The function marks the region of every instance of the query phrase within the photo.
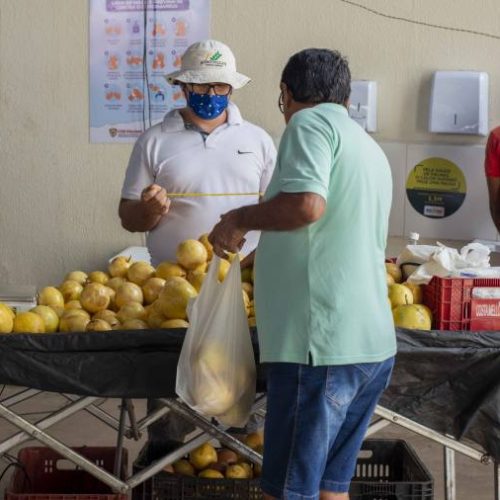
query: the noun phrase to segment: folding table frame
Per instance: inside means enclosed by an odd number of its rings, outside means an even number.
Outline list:
[[[177,399],[160,399],[164,406],[147,415],[142,420],[136,421],[132,400],[123,398],[118,419],[101,408],[96,404],[104,398],[92,397],[80,397],[62,393],[69,403],[33,425],[10,408],[43,392],[33,389],[21,389],[20,391],[0,401],[0,415],[21,431],[0,442],[0,455],[30,439],[35,439],[57,452],[119,493],[126,493],[159,472],[167,465],[175,461],[207,441],[214,438],[254,463],[261,464],[263,457],[227,433],[227,427],[219,425],[199,414]],[[143,431],[169,411],[173,411],[197,427],[196,431],[189,440],[180,447],[154,462],[139,472],[126,479],[119,477],[124,438],[139,439]],[[47,433],[47,428],[81,411],[86,411],[117,432],[117,449],[113,474],[104,470]],[[494,463],[494,500],[500,500],[500,464],[493,461],[491,457],[476,449],[457,441],[451,437],[435,431],[381,406],[377,406],[374,417],[366,436],[372,435],[390,423],[398,425],[442,445],[444,449],[445,500],[456,500],[455,459],[455,451],[484,464]],[[265,418],[266,396],[258,396],[252,409],[252,413]],[[128,414],[128,426],[126,422]]]

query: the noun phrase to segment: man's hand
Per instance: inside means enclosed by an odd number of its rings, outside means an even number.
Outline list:
[[[209,242],[212,244],[214,253],[223,258],[226,257],[226,252],[238,253],[241,249],[245,242],[244,236],[248,230],[239,227],[238,218],[238,210],[234,210],[222,215],[220,221],[213,229],[208,238]]]
[[[166,190],[160,186],[155,184],[152,184],[144,189],[141,194],[141,202],[147,214],[160,216],[165,215],[168,211],[171,203],[167,196]]]

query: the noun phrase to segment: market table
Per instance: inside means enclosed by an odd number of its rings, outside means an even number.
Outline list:
[[[57,451],[119,492],[126,492],[200,444],[213,437],[255,462],[261,462],[261,457],[225,432],[225,428],[199,415],[176,399],[175,390],[176,368],[185,330],[114,331],[110,332],[0,335],[0,383],[28,388],[0,402],[0,414],[23,432],[0,442],[0,453],[4,453],[31,436]],[[374,432],[390,421],[445,445],[447,500],[455,497],[453,452],[457,451],[484,463],[495,462],[495,499],[500,500],[500,490],[498,477],[500,458],[500,332],[429,332],[397,330],[398,354],[392,381],[375,412],[382,419],[373,423],[368,433]],[[198,427],[199,432],[181,447],[126,480],[119,478],[120,462],[115,465],[115,474],[110,474],[79,455],[45,431],[49,426],[84,409],[118,431],[119,449],[125,436],[138,438],[139,433],[170,410],[178,413]],[[42,391],[62,393],[70,401],[67,406],[34,425],[15,413],[10,406]],[[132,398],[160,398],[164,403],[164,407],[136,422],[131,402]],[[119,420],[106,413],[95,404],[99,398],[121,398],[123,402]],[[258,391],[265,392],[265,365],[258,365]],[[265,395],[256,400],[253,412],[265,416]],[[253,329],[252,338],[256,360],[258,356],[257,336]],[[130,425],[124,424],[128,413]]]

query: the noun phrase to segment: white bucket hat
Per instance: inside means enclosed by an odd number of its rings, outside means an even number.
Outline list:
[[[216,40],[206,40],[195,43],[188,47],[182,58],[181,69],[164,76],[171,85],[177,82],[190,83],[212,83],[217,82],[229,84],[235,89],[241,88],[249,82],[250,78],[236,71],[236,63],[234,55],[228,46]]]

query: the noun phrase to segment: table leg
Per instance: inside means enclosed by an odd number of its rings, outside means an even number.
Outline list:
[[[494,478],[495,496],[495,500],[500,500],[500,463],[498,462],[494,462]]]
[[[135,414],[135,409],[133,403],[131,399],[126,399],[125,401],[128,415],[130,424],[130,430],[135,441],[137,441],[141,438],[141,434],[139,431]]]
[[[445,490],[445,500],[456,500],[456,492],[455,455],[455,451],[445,446],[443,449],[444,451],[444,468]]]
[[[126,406],[125,401],[123,398],[121,401],[120,408],[119,423],[117,441],[115,456],[114,467],[114,474],[116,477],[120,477],[122,459],[123,445],[125,428]]]

